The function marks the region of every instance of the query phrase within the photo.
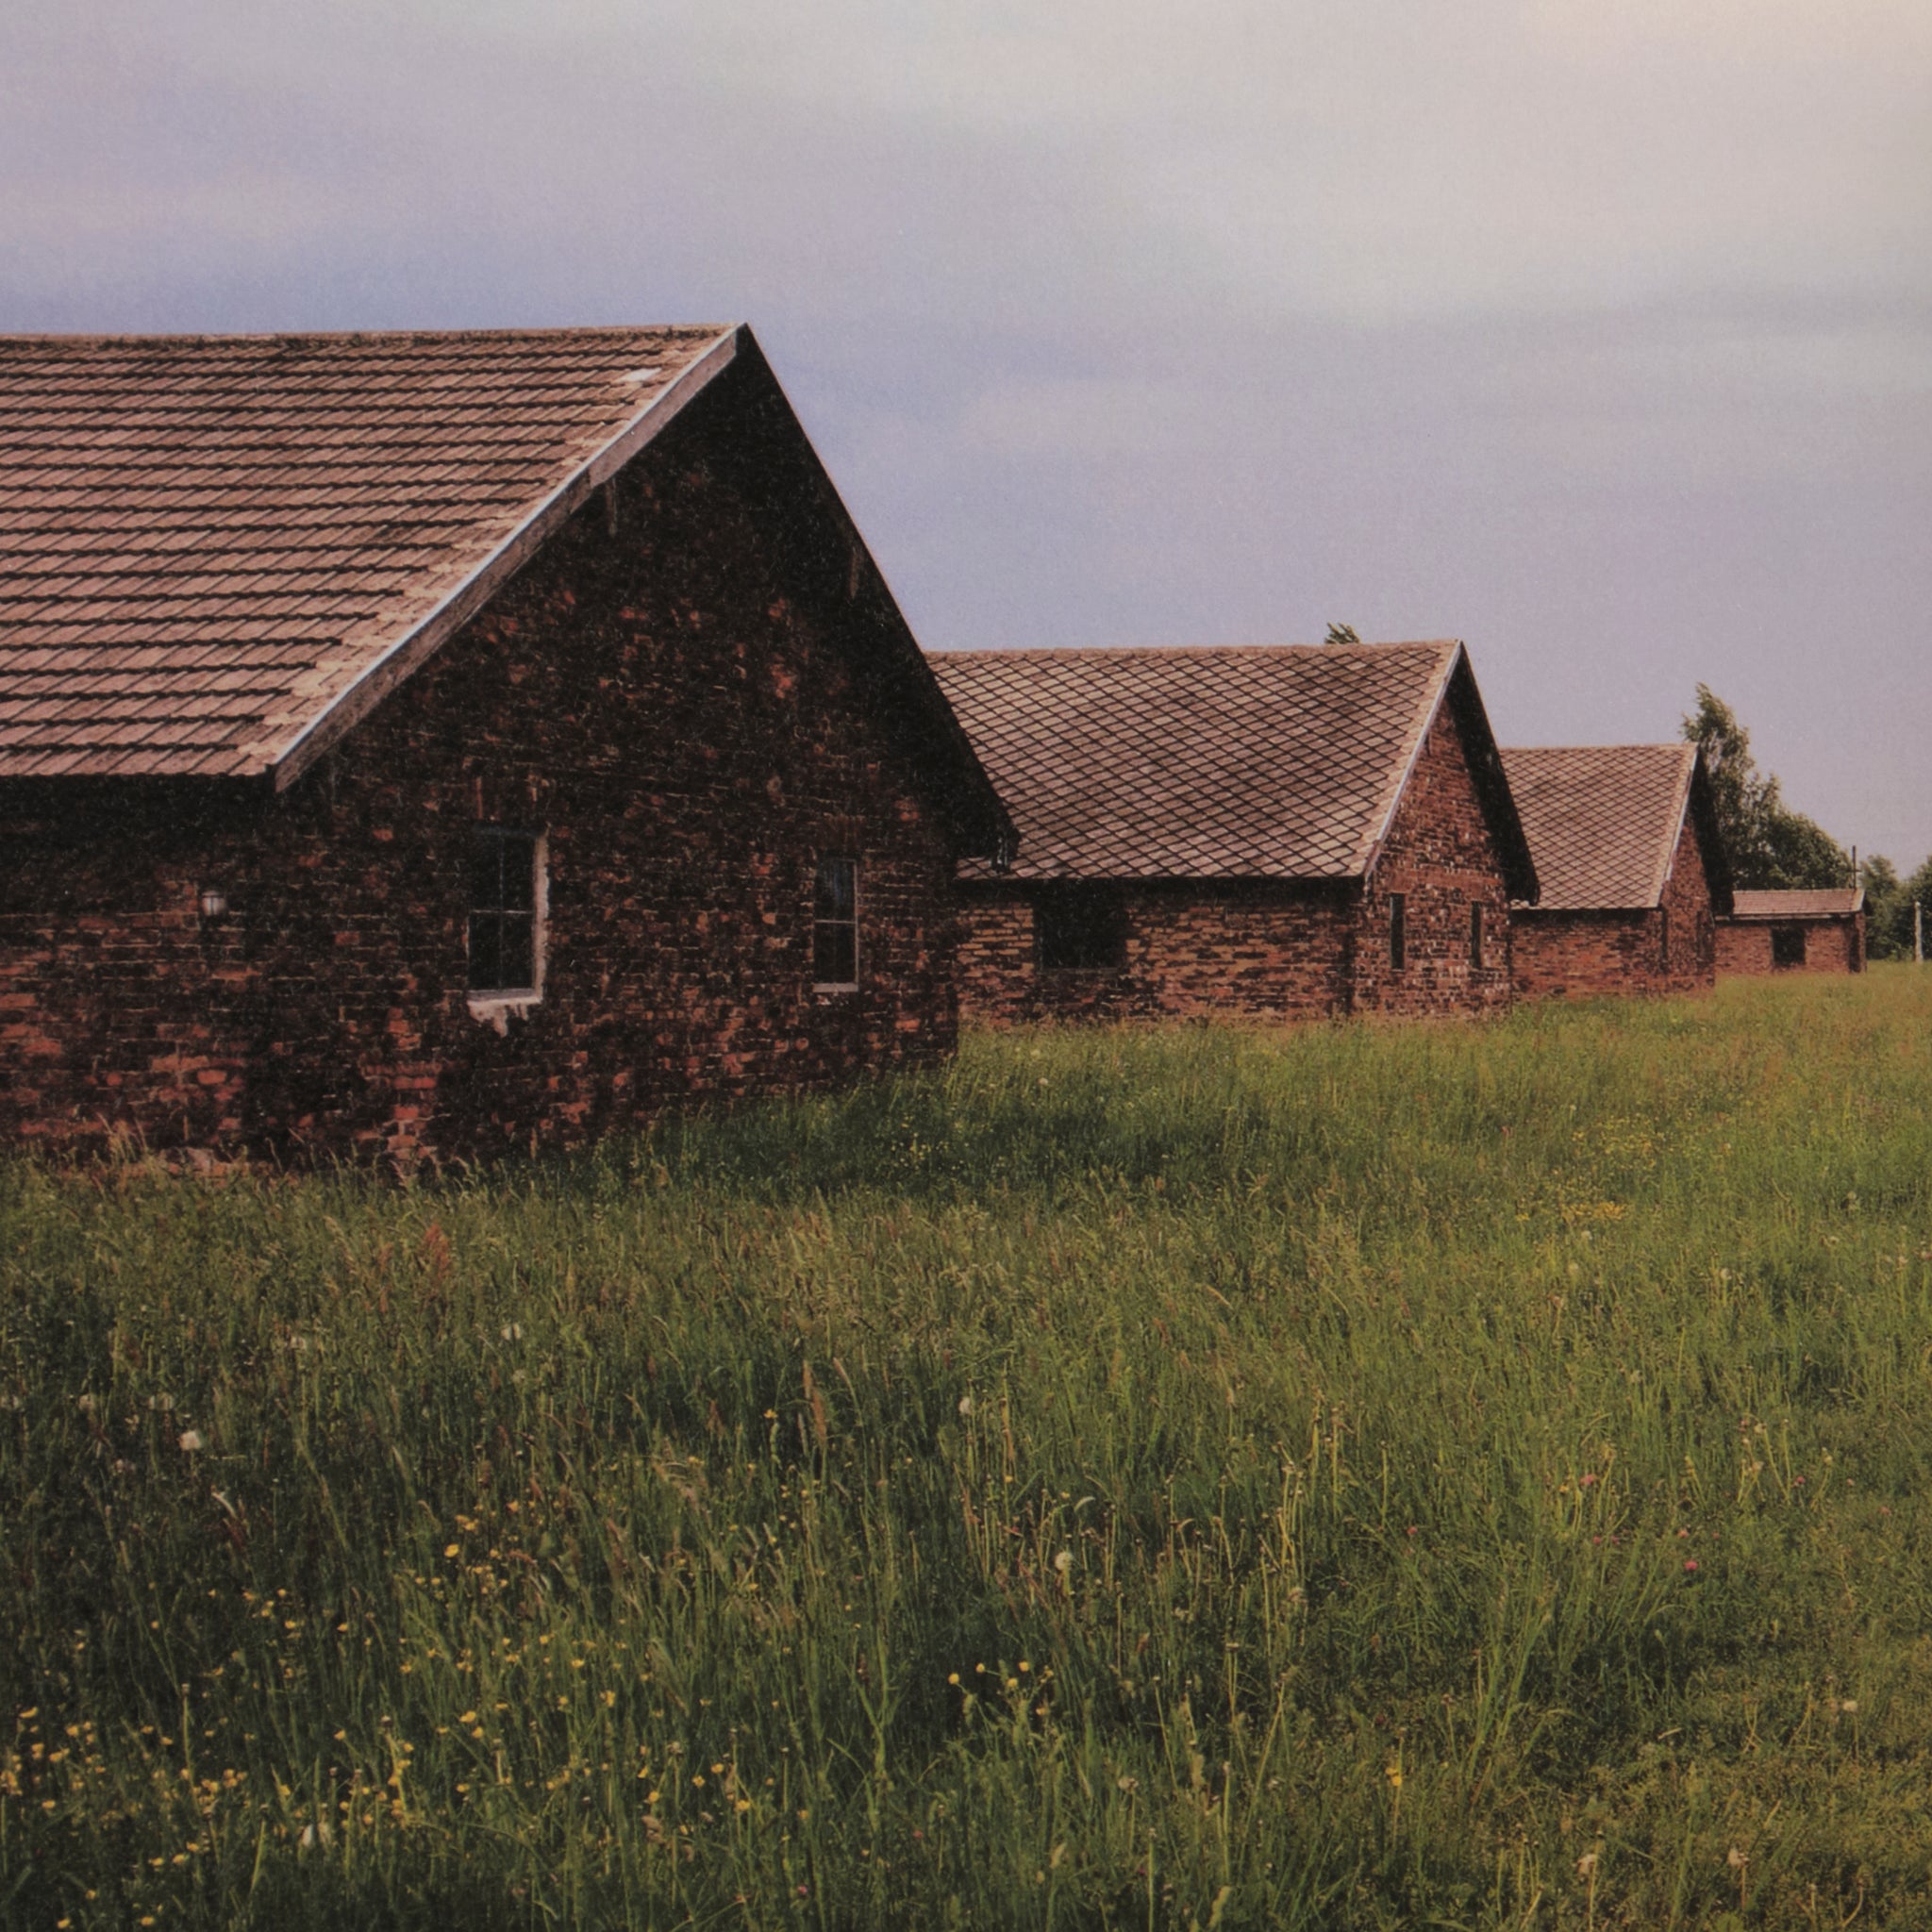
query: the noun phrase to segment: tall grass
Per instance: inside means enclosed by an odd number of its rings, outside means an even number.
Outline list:
[[[141,1162],[80,1174],[0,1167],[0,1922],[12,1925],[1327,1926],[1924,1923],[1931,1856],[1932,978],[1900,967],[1853,981],[1729,985],[1706,1001],[1539,1008],[1488,1027],[1052,1032],[974,1039],[946,1074],[679,1124],[581,1158],[392,1189],[353,1176],[173,1178]]]

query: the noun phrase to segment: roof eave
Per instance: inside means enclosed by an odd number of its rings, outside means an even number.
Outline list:
[[[1374,874],[1426,741],[1456,686],[1458,672],[1466,678],[1469,717],[1477,742],[1468,745],[1472,775],[1496,841],[1508,901],[1533,907],[1540,899],[1540,887],[1528,845],[1465,645],[1458,640],[1450,648],[1423,719],[1387,804],[1377,832],[1368,847],[1358,874],[1365,882]]]
[[[1680,776],[1675,789],[1673,808],[1668,817],[1657,861],[1648,907],[1661,907],[1673,874],[1675,857],[1689,811],[1697,754],[1693,752],[1691,757],[1682,760]]]
[[[1394,822],[1422,754],[1445,700],[1456,665],[1461,658],[1464,647],[1458,640],[1448,648],[1441,666],[1427,691],[1427,703],[1405,754],[1403,764],[1387,796],[1375,830],[1364,849],[1357,874],[1365,881],[1373,875],[1393,829]]]
[[[742,325],[726,329],[546,497],[460,582],[426,614],[413,623],[319,710],[310,716],[262,762],[277,792],[289,788],[481,608],[589,496],[658,437],[736,357]]]

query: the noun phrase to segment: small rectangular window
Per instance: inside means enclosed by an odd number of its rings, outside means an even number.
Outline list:
[[[1041,970],[1119,970],[1125,962],[1126,909],[1122,889],[1106,883],[1070,882],[1042,887],[1034,899],[1034,921],[1037,962]]]
[[[1807,958],[1807,933],[1801,925],[1774,926],[1771,933],[1772,961],[1774,968],[1793,968],[1805,966]]]
[[[816,987],[831,990],[856,989],[858,973],[857,861],[845,857],[821,857],[817,865],[813,924],[813,980]]]
[[[1671,970],[1671,931],[1670,909],[1666,907],[1660,908],[1659,957],[1660,970],[1667,973]]]
[[[473,836],[469,932],[469,987],[474,992],[534,994],[538,988],[539,837],[534,833],[495,826],[476,826]]]
[[[1388,896],[1390,960],[1391,970],[1397,972],[1405,971],[1407,951],[1406,920],[1406,908],[1407,896],[1405,892],[1391,892]]]
[[[1472,970],[1480,971],[1484,968],[1484,906],[1479,902],[1472,902],[1470,908],[1470,963]]]

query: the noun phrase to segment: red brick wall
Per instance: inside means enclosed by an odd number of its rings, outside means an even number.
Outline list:
[[[1657,961],[1662,923],[1657,910],[1549,910],[1519,908],[1512,917],[1516,982],[1519,994],[1527,997],[1633,993],[1663,991]]]
[[[966,934],[961,952],[961,1002],[966,1016],[997,1024],[1037,1019],[1203,1017],[1223,1013],[1274,1019],[1311,1017],[1347,1010],[1346,960],[1353,921],[1349,895],[1281,884],[1181,882],[1127,885],[1124,964],[1119,971],[1041,970],[1035,964],[1033,907],[1025,886],[980,883],[962,888]]]
[[[842,549],[834,591],[799,583],[734,454],[757,403],[729,372],[618,479],[615,534],[594,499],[475,620],[284,796],[173,785],[14,788],[0,796],[0,1135],[59,1141],[120,1126],[157,1143],[235,1141],[403,1155],[576,1141],[686,1097],[825,1084],[862,1067],[930,1060],[951,1051],[958,1023],[953,852],[905,753],[878,725],[856,680]],[[478,818],[542,830],[548,839],[549,939],[543,1001],[502,1031],[471,1016],[466,990],[469,852]],[[861,990],[855,995],[814,995],[810,967],[813,867],[821,850],[859,858]],[[227,891],[228,915],[203,922],[195,894],[207,883]]]
[[[1717,970],[1726,975],[1767,974],[1774,971],[1792,970],[1843,974],[1864,970],[1864,913],[1841,920],[1827,919],[1783,922],[1719,920],[1717,926]],[[1803,969],[1777,969],[1773,966],[1771,935],[1774,924],[1803,924],[1807,934],[1807,958]]]
[[[1364,1009],[1408,1013],[1491,1010],[1510,998],[1509,935],[1502,872],[1470,773],[1457,725],[1447,707],[1425,742],[1367,895],[1355,881],[1326,886],[1178,881],[1125,885],[1127,926],[1124,966],[1117,972],[1041,971],[1036,965],[1030,890],[1023,883],[974,884],[962,889],[967,930],[961,955],[963,1009],[968,1017],[997,1024],[1040,1018],[1241,1016],[1272,1019],[1316,1017]],[[1400,975],[1388,970],[1388,892],[1407,893],[1407,966]],[[1476,972],[1470,963],[1471,899],[1486,907],[1486,964]]]
[[[1453,708],[1445,703],[1425,739],[1359,908],[1353,987],[1355,1010],[1402,1014],[1494,1011],[1507,1008],[1512,996],[1511,935],[1501,859],[1482,808]],[[1406,894],[1407,964],[1399,973],[1391,964],[1389,897],[1398,891]],[[1484,906],[1484,962],[1480,970],[1471,962],[1471,903]]]
[[[1669,916],[1668,946],[1661,989],[1672,992],[1707,991],[1714,984],[1716,966],[1716,931],[1708,880],[1695,831],[1687,813],[1662,898]]]
[[[1707,879],[1696,836],[1686,817],[1659,908],[1639,910],[1547,910],[1519,908],[1512,916],[1517,991],[1526,996],[1684,992],[1708,989],[1715,977],[1716,940]]]

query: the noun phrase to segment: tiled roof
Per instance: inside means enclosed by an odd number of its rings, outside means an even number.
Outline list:
[[[1382,645],[935,653],[927,658],[1017,824],[1022,843],[1011,874],[1021,878],[1274,877],[1339,880],[1362,876],[1373,861],[1425,729],[1462,655],[1455,642]]]
[[[1609,746],[1507,748],[1501,755],[1536,865],[1542,910],[1638,909],[1659,905],[1690,804],[1697,750],[1688,743]]]
[[[549,527],[660,426],[733,354],[734,332],[716,328],[614,328],[467,334],[163,338],[0,338],[0,775],[289,774],[306,758],[318,723],[408,663],[475,608]]]
[[[1736,892],[1732,917],[1740,919],[1774,920],[1842,918],[1851,916],[1864,907],[1863,889],[1837,888],[1817,890],[1740,890]]]

